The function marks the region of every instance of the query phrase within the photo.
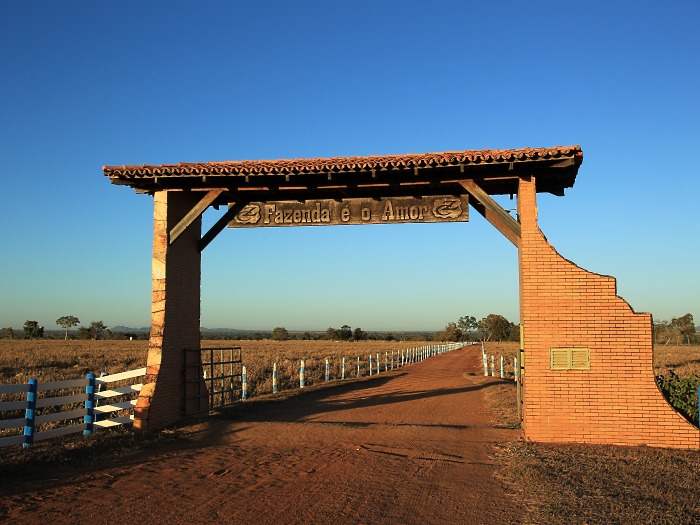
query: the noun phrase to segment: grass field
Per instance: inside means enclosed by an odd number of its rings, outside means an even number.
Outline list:
[[[24,383],[33,376],[41,382],[80,378],[90,372],[111,374],[145,366],[148,347],[148,341],[0,340],[0,383]],[[201,344],[206,348],[212,347],[241,346],[243,363],[248,367],[250,395],[271,392],[272,363],[278,361],[280,388],[292,388],[298,380],[299,360],[306,359],[307,385],[322,380],[326,356],[331,360],[331,377],[340,377],[341,358],[346,357],[346,373],[349,378],[355,375],[357,357],[361,358],[361,372],[366,375],[369,355],[379,353],[382,364],[387,352],[398,351],[434,343],[428,342],[367,341],[355,342],[307,341],[205,341]],[[665,374],[672,370],[679,375],[700,375],[700,345],[687,346],[656,346],[654,352],[654,375]],[[512,375],[514,356],[519,348],[515,342],[487,343],[487,354],[505,355],[506,376]]]
[[[148,341],[90,341],[34,340],[0,340],[0,383],[24,383],[30,378],[37,378],[40,382],[79,378],[90,372],[107,372],[111,374],[145,366],[148,349]],[[330,358],[332,369],[331,377],[340,377],[341,358],[346,357],[346,372],[349,377],[355,375],[357,357],[360,357],[362,375],[366,375],[370,353],[374,360],[379,352],[383,371],[385,353],[395,352],[435,343],[427,342],[368,341],[352,342],[314,341],[202,341],[203,348],[238,346],[242,347],[242,359],[248,370],[251,393],[271,391],[272,362],[278,361],[280,384],[285,389],[293,386],[293,376],[298,381],[299,361],[305,358],[307,371],[307,384],[312,384],[323,377],[326,357]]]

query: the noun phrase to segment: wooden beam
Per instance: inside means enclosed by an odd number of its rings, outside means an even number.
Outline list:
[[[171,229],[169,236],[169,244],[173,244],[178,237],[198,218],[202,215],[207,208],[226,190],[224,189],[220,188],[211,190],[205,194],[205,196]]]
[[[521,227],[519,222],[514,219],[489,195],[472,180],[465,180],[457,182],[480,204],[476,205],[470,200],[472,206],[481,214],[497,229],[517,247],[520,247],[521,235]]]
[[[225,229],[228,224],[247,204],[247,202],[230,203],[230,204],[227,210],[207,232],[200,240],[199,247],[200,252],[204,250],[216,237],[220,233]]]

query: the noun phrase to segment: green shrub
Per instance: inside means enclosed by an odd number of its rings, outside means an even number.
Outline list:
[[[686,375],[680,376],[671,371],[664,375],[658,375],[656,379],[659,386],[671,405],[689,420],[696,425],[698,425],[698,388],[700,385],[700,376],[696,375]]]

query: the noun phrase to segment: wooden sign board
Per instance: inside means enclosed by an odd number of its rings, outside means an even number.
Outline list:
[[[386,224],[409,223],[468,222],[468,195],[455,196],[405,197],[397,198],[326,200],[257,202],[248,203],[229,223],[230,228],[293,226],[314,226],[356,224]]]

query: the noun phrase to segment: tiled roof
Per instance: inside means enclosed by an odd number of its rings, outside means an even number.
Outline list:
[[[498,150],[470,150],[433,153],[375,156],[364,156],[298,159],[261,160],[255,161],[230,161],[131,166],[103,166],[104,175],[114,179],[125,179],[174,176],[198,176],[209,175],[228,176],[305,174],[331,172],[345,172],[394,169],[405,169],[477,164],[490,164],[534,161],[578,157],[582,160],[582,152],[579,145],[563,147],[510,149]]]

